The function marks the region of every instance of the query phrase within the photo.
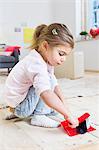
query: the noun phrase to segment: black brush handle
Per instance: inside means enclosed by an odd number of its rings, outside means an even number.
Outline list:
[[[82,124],[81,122],[77,128],[76,126],[76,129],[77,133],[82,134],[86,133],[87,131],[87,129],[86,120],[82,122]]]

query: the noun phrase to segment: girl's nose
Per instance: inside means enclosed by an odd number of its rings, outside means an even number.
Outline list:
[[[66,57],[64,56],[62,57],[61,58],[61,62],[64,62],[66,59]]]

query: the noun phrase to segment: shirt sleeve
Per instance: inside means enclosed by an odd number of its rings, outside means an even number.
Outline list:
[[[54,72],[52,75],[53,85],[54,87],[58,85],[58,82],[55,75],[54,76]]]
[[[56,86],[58,85],[58,82],[54,73],[54,67],[53,66],[49,66],[50,73],[52,82],[53,84],[54,89],[55,87]]]
[[[37,63],[30,65],[27,70],[28,70],[28,73],[29,77],[33,84],[33,86],[35,89],[36,94],[39,96],[41,95],[41,93],[47,90],[51,90],[51,87],[50,78],[48,74],[46,64],[40,63],[42,62],[37,62]]]

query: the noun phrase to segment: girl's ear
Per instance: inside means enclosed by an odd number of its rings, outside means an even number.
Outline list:
[[[43,41],[42,43],[42,47],[44,50],[48,50],[48,48],[49,46],[47,41]]]

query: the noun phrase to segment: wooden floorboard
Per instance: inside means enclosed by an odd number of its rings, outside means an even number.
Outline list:
[[[81,98],[77,97],[72,98],[68,98],[68,102],[70,109],[74,115],[79,117],[79,116],[86,112],[88,112],[92,115],[90,119],[92,124],[96,129],[95,131],[81,135],[78,135],[73,137],[69,137],[63,129],[62,127],[56,128],[55,129],[49,128],[45,128],[33,126],[30,125],[30,119],[26,120],[14,119],[9,121],[5,120],[5,117],[9,114],[7,109],[0,109],[0,150],[99,150],[99,109],[98,111],[99,105],[99,95],[94,95],[92,96],[85,96]],[[5,82],[4,77],[0,78],[0,102],[1,106],[2,106],[4,98],[3,92],[4,84]],[[93,85],[92,89],[97,87],[94,82],[99,83],[99,79],[98,78],[94,80],[94,78],[93,73],[90,79],[90,80],[93,79],[89,82],[87,77],[88,88],[90,83],[91,83],[91,87]],[[86,81],[84,82],[85,86],[87,86]],[[66,88],[65,90],[64,88],[64,94],[65,92]]]

